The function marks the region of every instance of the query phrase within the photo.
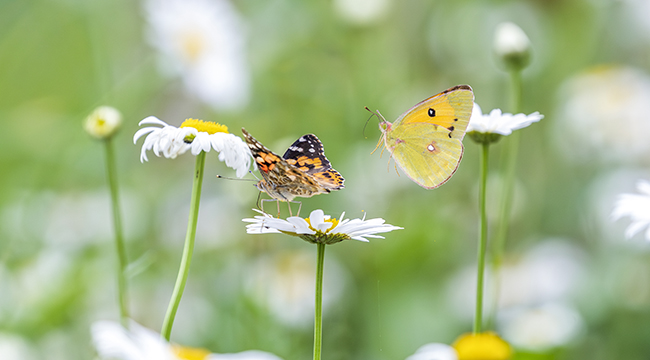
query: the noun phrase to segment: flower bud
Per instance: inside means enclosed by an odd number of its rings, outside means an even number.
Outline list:
[[[504,62],[508,70],[516,70],[520,71],[528,65],[530,60],[530,42],[527,36],[519,26],[511,22],[503,22],[498,25],[495,32],[494,45],[495,52]]]
[[[122,120],[122,114],[116,109],[109,106],[100,106],[93,111],[84,121],[84,129],[92,136],[98,139],[107,139],[113,136],[121,126]]]

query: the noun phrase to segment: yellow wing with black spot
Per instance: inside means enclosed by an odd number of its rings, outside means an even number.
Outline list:
[[[472,111],[474,95],[471,88],[467,85],[459,85],[446,90],[417,104],[399,117],[393,124],[388,123],[385,129],[380,126],[384,134],[385,145],[398,165],[411,179],[424,188],[433,189],[445,183],[455,172],[462,158],[463,150],[462,140],[466,131]]]
[[[423,123],[441,127],[446,129],[449,133],[449,137],[462,140],[469,122],[473,106],[474,95],[470,86],[466,85],[458,85],[422,101],[414,106],[399,117],[393,124],[393,129],[402,125],[414,123]]]

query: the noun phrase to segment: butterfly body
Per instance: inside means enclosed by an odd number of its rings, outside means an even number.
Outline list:
[[[471,114],[474,96],[471,87],[464,85],[459,85],[446,90],[419,103],[400,116],[397,120],[392,123],[382,119],[379,125],[382,135],[379,146],[382,141],[399,167],[415,182],[424,188],[431,189],[438,187],[446,182],[456,170],[462,158],[463,150],[462,142]]]
[[[338,172],[331,167],[329,160],[325,157],[323,146],[319,139],[314,134],[308,134],[301,137],[292,144],[281,158],[263,145],[242,128],[242,132],[252,154],[255,163],[263,178],[255,185],[259,190],[265,192],[275,200],[290,202],[297,197],[308,197],[344,188],[344,179]]]

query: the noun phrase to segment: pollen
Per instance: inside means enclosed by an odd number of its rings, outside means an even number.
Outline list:
[[[196,129],[200,132],[205,132],[211,135],[219,132],[228,133],[228,129],[227,126],[218,123],[189,118],[185,120],[180,126],[181,128],[186,127],[191,127]]]
[[[209,351],[204,349],[194,348],[183,347],[175,345],[173,345],[172,350],[178,358],[185,360],[203,360],[207,359],[209,355],[211,355]]]
[[[335,228],[338,224],[340,222],[336,219],[332,218],[328,219],[325,219],[324,222],[328,222],[332,223],[332,226],[327,230],[324,232],[326,233],[331,229]],[[305,218],[306,222],[309,224],[309,228],[314,231],[319,232],[320,232],[319,230],[315,229],[311,226],[310,220],[309,218]]]

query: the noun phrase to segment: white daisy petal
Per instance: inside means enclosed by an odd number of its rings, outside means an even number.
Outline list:
[[[244,141],[239,137],[232,134],[218,133],[211,136],[211,144],[214,149],[219,152],[219,160],[225,162],[227,166],[236,170],[236,175],[240,178],[246,175],[249,170],[252,156],[248,147]]]
[[[643,195],[633,194],[622,194],[618,197],[611,215],[613,220],[617,220],[623,217],[630,217],[632,221],[625,231],[625,236],[629,239],[641,231],[644,227],[648,227],[645,234],[645,238],[650,241],[650,182],[642,180],[637,183],[637,190]]]
[[[293,233],[294,232],[298,234],[315,234],[316,232],[310,228],[309,224],[306,220],[299,217],[289,217],[286,221],[294,227]]]
[[[91,326],[91,332],[93,340],[99,359],[122,360],[179,360],[177,350],[196,351],[196,349],[183,348],[177,345],[172,346],[161,337],[161,335],[134,322],[130,322],[128,330],[116,322],[106,321],[98,321]],[[281,360],[278,356],[265,352],[253,350],[234,354],[210,354],[205,358],[216,360],[222,359],[255,360]]]
[[[310,239],[309,242],[333,243],[346,239],[351,239],[365,242],[369,242],[367,238],[384,238],[378,233],[384,233],[403,228],[387,224],[380,218],[365,220],[365,214],[363,219],[342,219],[346,212],[342,212],[340,221],[333,220],[321,210],[318,209],[311,212],[308,223],[306,219],[298,217],[290,217],[285,220],[274,218],[267,214],[256,216],[252,219],[244,219],[242,221],[252,223],[247,226],[247,233],[255,234],[266,233],[270,233],[271,228],[292,235]],[[260,231],[261,227],[268,227],[268,230]]]
[[[173,159],[189,150],[195,156],[203,152],[209,152],[213,149],[219,153],[218,158],[228,166],[236,170],[236,174],[240,179],[248,172],[252,158],[249,148],[240,137],[224,132],[226,128],[218,124],[189,119],[179,128],[167,124],[154,116],[149,116],[140,122],[140,125],[147,124],[157,125],[162,127],[153,126],[140,129],[136,132],[133,139],[135,144],[141,137],[145,137],[142,147],[140,157],[141,162],[148,161],[146,152],[150,150],[157,156]]]
[[[438,343],[432,343],[421,346],[414,355],[409,356],[406,360],[458,360],[458,355],[455,349],[451,346],[446,344]]]
[[[138,125],[141,126],[144,124],[146,124],[159,125],[164,127],[169,125],[158,118],[154,116],[149,116],[139,122]]]
[[[489,114],[485,115],[481,112],[481,108],[478,104],[474,103],[473,109],[469,124],[467,128],[466,132],[490,133],[502,135],[509,135],[515,130],[524,128],[544,118],[538,111],[528,115],[520,113],[515,115],[507,113],[502,113],[501,109],[493,109]]]

